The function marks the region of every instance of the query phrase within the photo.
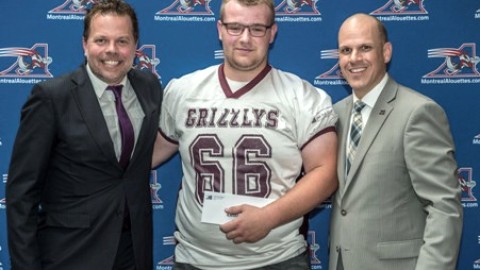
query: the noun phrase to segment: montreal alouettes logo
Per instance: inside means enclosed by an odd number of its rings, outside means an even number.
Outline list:
[[[339,54],[337,49],[330,49],[328,50],[322,50],[321,53],[321,59],[335,59],[335,65],[332,67],[327,71],[317,76],[315,79],[343,79],[343,77],[337,61]]]
[[[159,196],[158,193],[161,188],[161,184],[159,183],[158,182],[157,176],[157,172],[156,170],[152,170],[150,174],[150,187],[151,197],[151,201],[154,206],[157,205],[161,205],[164,203],[163,202]],[[153,208],[157,208],[159,207],[155,207]]]
[[[415,15],[428,14],[428,13],[424,6],[424,0],[389,0],[386,4],[374,11],[369,14],[376,15]]]
[[[156,68],[157,66],[160,62],[159,58],[156,57],[156,46],[154,45],[143,45],[138,49],[136,50],[134,64],[134,68],[139,70],[146,71],[150,71],[160,79],[160,75],[157,72]]]
[[[157,269],[173,269],[171,268],[174,264],[174,260],[175,261],[174,255],[173,255],[163,259],[157,263]],[[174,236],[167,236],[163,237],[163,246],[175,246],[177,243]]]
[[[458,181],[459,181],[462,192],[462,196],[461,198],[462,202],[476,202],[477,200],[473,193],[473,189],[476,185],[476,181],[473,180],[473,169],[471,168],[459,168],[457,173],[458,175]]]
[[[338,63],[339,54],[337,49],[328,49],[321,51],[321,59],[325,59],[330,60],[331,64],[330,68],[326,71],[315,77],[314,81],[314,85],[318,86],[323,85],[345,85],[349,83],[343,78],[340,67]]]
[[[312,265],[321,265],[321,261],[317,256],[317,252],[320,248],[320,246],[317,242],[316,238],[316,234],[315,231],[311,230],[309,230],[308,233],[308,237],[309,249],[310,261]]]
[[[428,58],[442,58],[443,61],[435,70],[424,75],[423,78],[450,78],[454,77],[459,78],[480,77],[480,73],[477,68],[477,66],[480,61],[480,57],[476,55],[476,43],[464,43],[458,48],[444,48],[428,49]]]
[[[0,68],[5,65],[5,68],[0,71],[0,77],[11,77],[34,78],[49,78],[53,77],[49,70],[49,66],[52,62],[52,58],[48,54],[48,44],[44,43],[35,43],[31,48],[23,47],[16,47],[0,48]]]
[[[214,15],[210,7],[210,0],[176,0],[167,7],[161,10],[156,13],[158,15]]]
[[[321,15],[316,6],[317,0],[283,0],[275,9],[277,16],[298,15]]]
[[[49,13],[58,14],[83,14],[85,13],[87,9],[91,8],[94,4],[101,2],[101,0],[66,0],[64,3],[53,9],[49,11]]]

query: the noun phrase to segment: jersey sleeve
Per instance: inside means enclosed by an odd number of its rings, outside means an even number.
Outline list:
[[[299,116],[297,119],[297,123],[298,145],[302,148],[310,141],[323,133],[335,130],[335,125],[338,118],[337,114],[334,112],[330,96],[323,90],[315,87],[304,81],[303,86],[302,96],[298,98],[298,104]]]

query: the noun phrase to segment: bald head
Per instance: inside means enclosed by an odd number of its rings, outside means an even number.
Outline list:
[[[341,25],[339,33],[343,30],[342,29],[352,24],[362,25],[363,24],[370,24],[376,29],[379,39],[382,43],[387,43],[388,41],[388,35],[385,27],[382,22],[377,19],[376,17],[363,13],[357,13],[347,18]]]

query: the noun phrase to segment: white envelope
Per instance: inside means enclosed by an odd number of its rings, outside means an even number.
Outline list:
[[[225,211],[226,208],[243,204],[246,204],[258,207],[262,207],[274,201],[274,199],[261,198],[249,196],[237,195],[225,193],[209,192],[204,192],[204,199],[201,222],[207,223],[218,224],[223,224],[233,219],[237,216],[229,216]]]

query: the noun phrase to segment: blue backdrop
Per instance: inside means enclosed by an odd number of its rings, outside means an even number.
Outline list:
[[[335,102],[349,94],[348,86],[338,75],[336,48],[338,27],[346,17],[357,12],[365,12],[378,17],[387,26],[394,49],[393,58],[389,71],[400,83],[407,85],[431,97],[443,106],[447,113],[456,145],[460,179],[463,188],[462,199],[465,211],[465,221],[458,270],[480,269],[480,217],[477,198],[480,194],[476,185],[477,172],[480,168],[478,161],[480,154],[480,67],[477,46],[480,42],[480,2],[471,0],[372,0],[368,1],[348,0],[275,0],[279,33],[270,53],[270,63],[275,67],[295,73],[328,92]],[[52,0],[48,1],[28,0],[2,0],[0,4],[0,171],[2,177],[0,184],[0,270],[10,269],[5,224],[5,186],[12,147],[19,121],[20,110],[34,83],[64,74],[77,68],[83,60],[81,37],[85,9],[99,0]],[[129,0],[138,13],[141,32],[136,62],[137,68],[148,69],[156,74],[165,86],[172,78],[222,61],[222,52],[215,25],[221,0]],[[151,188],[155,227],[154,269],[172,269],[174,211],[181,174],[179,158],[176,157],[156,171],[152,171]],[[327,240],[330,204],[326,202],[311,213],[308,239],[311,244],[312,269],[328,269]]]

